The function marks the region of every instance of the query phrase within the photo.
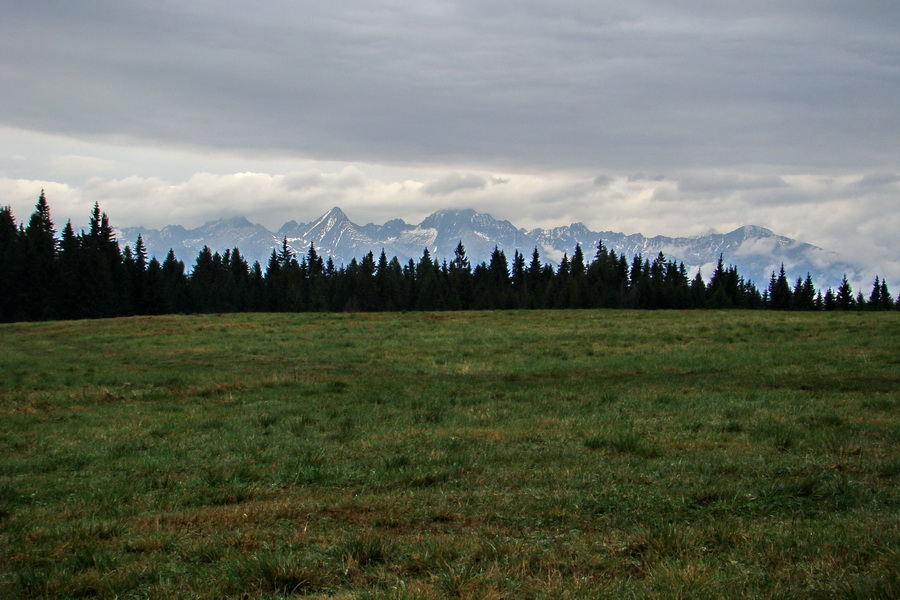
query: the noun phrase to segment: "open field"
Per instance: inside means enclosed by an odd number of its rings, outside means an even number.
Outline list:
[[[539,311],[534,312],[184,316],[0,325],[0,598],[273,598],[287,595],[344,598],[900,598],[900,313],[852,313]]]

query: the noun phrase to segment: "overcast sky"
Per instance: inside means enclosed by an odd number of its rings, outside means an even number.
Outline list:
[[[338,204],[359,224],[399,217],[413,223],[439,208],[473,208],[524,227],[565,225],[579,220],[593,229],[688,236],[752,223],[877,265],[900,285],[900,3],[896,0],[688,1],[508,0],[271,0],[267,1],[3,0],[0,9],[0,205],[11,205],[20,221],[28,218],[43,186],[60,229],[66,219],[83,228],[96,200],[115,226],[181,224],[188,227],[240,214],[274,229],[287,220],[309,221]]]

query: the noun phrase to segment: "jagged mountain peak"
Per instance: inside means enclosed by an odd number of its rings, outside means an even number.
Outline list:
[[[220,223],[223,225],[234,227],[252,227],[257,226],[246,218],[242,216],[236,216],[230,218],[221,220]]]
[[[349,221],[349,218],[343,210],[339,206],[334,206],[324,215],[323,215],[322,219],[334,219],[342,221]]]
[[[420,227],[424,227],[457,226],[462,223],[469,223],[476,219],[479,214],[473,209],[445,209],[436,211],[427,216],[420,224]]]
[[[739,228],[732,233],[740,232],[744,237],[749,238],[771,237],[777,235],[769,229],[755,225],[747,225]]]

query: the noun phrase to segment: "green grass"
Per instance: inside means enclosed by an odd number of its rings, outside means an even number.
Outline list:
[[[186,316],[0,325],[0,598],[232,598],[325,597],[362,599],[453,598],[900,598],[900,313],[843,313],[558,311],[534,312]]]

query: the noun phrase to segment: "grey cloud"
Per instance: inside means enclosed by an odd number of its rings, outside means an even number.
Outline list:
[[[678,189],[683,192],[688,193],[714,194],[756,190],[770,190],[789,187],[781,176],[743,176],[731,174],[726,175],[704,176],[688,176],[680,179],[678,183]]]
[[[666,177],[663,175],[647,175],[642,172],[638,172],[633,174],[628,177],[628,181],[633,183],[636,182],[658,182],[665,181]]]
[[[432,196],[439,196],[448,195],[461,190],[478,190],[485,189],[487,185],[487,181],[483,177],[473,174],[466,174],[452,173],[438,180],[429,183],[422,186],[422,192],[427,195]]]
[[[317,171],[312,173],[295,173],[286,175],[282,181],[282,187],[287,191],[302,191],[311,189],[320,186],[323,180],[323,175]]]
[[[762,164],[822,167],[897,164],[898,139],[896,57],[900,52],[900,4],[876,1],[851,10],[839,3],[748,4],[641,2],[607,5],[571,0],[545,5],[531,3],[458,1],[424,5],[363,1],[324,3],[274,1],[261,6],[243,2],[160,4],[131,1],[80,3],[58,1],[4,3],[0,16],[8,26],[0,44],[4,89],[15,90],[0,109],[2,122],[36,130],[77,135],[122,136],[198,148],[294,153],[324,159],[423,163],[458,162],[527,167],[586,167],[600,163],[616,169]]]
[[[858,186],[863,188],[876,187],[895,184],[900,182],[900,174],[893,172],[883,172],[881,173],[873,173],[865,175],[857,182]]]

